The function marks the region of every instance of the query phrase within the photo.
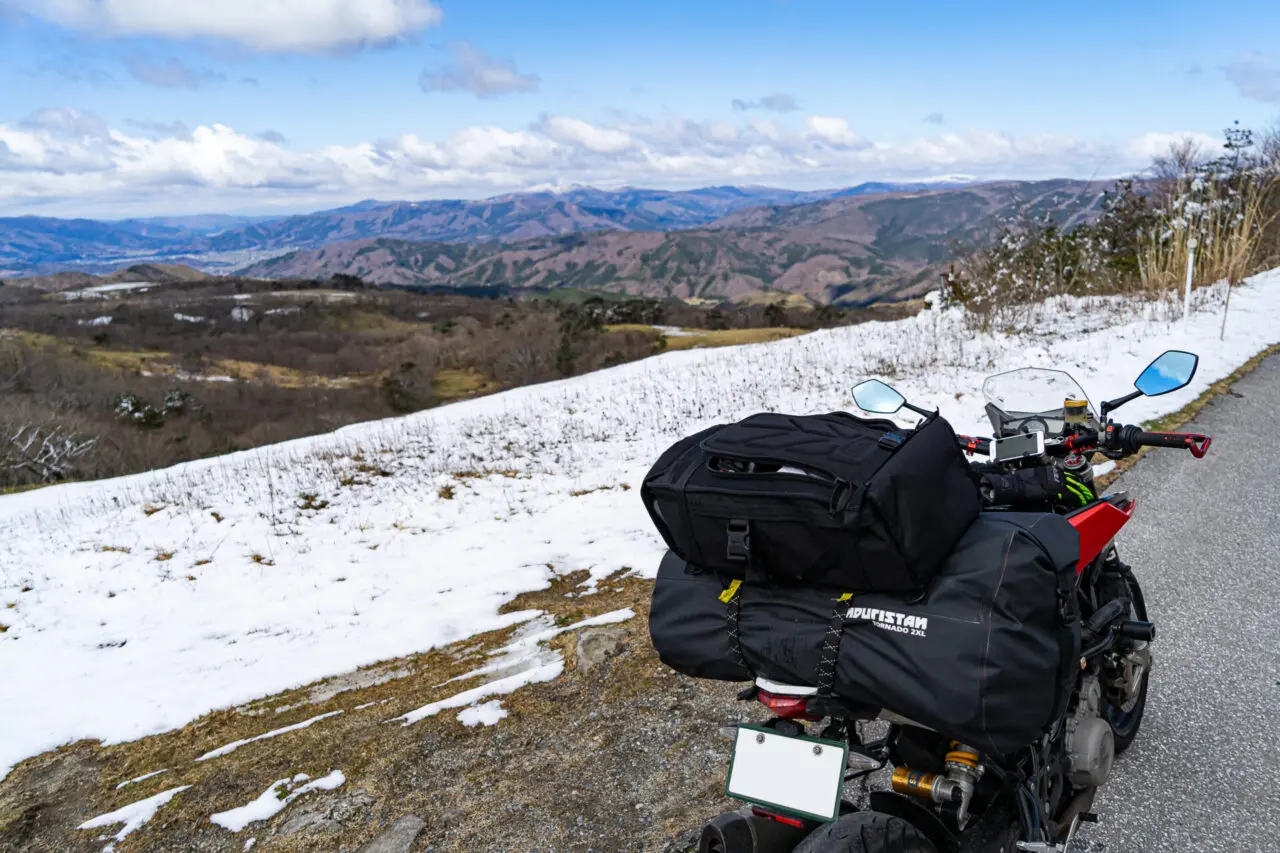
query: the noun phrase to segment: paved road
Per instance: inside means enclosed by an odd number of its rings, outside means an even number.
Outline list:
[[[1234,387],[1234,394],[1214,401],[1188,429],[1214,435],[1212,450],[1202,461],[1168,449],[1153,452],[1112,488],[1127,490],[1140,500],[1136,516],[1120,536],[1119,551],[1140,578],[1158,634],[1146,718],[1136,743],[1117,763],[1114,774],[1094,805],[1102,821],[1088,833],[1089,840],[1105,842],[1107,853],[1153,853],[1157,851],[1280,851],[1280,358],[1272,357]]]

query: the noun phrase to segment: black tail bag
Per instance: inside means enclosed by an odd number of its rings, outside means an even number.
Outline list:
[[[762,413],[733,424],[717,426],[680,441],[663,454],[645,478],[641,494],[649,514],[670,548],[689,562],[736,577],[834,585],[851,592],[914,592],[924,588],[980,508],[980,496],[950,425],[937,415],[910,431],[885,420],[863,420],[844,413],[808,416]]]
[[[1073,592],[1079,539],[1070,523],[1057,515],[984,513],[969,527],[923,597],[913,601],[882,594],[857,595],[842,601],[842,593],[795,585],[738,583],[712,572],[692,569],[673,553],[663,560],[655,586],[650,617],[651,639],[663,662],[682,674],[738,682],[757,676],[792,685],[817,685],[824,637],[834,624],[841,631],[831,694],[860,705],[881,708],[993,754],[1005,754],[1032,742],[1065,709],[1076,674],[1080,639]]]

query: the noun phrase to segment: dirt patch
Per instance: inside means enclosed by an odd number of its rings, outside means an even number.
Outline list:
[[[492,726],[465,726],[452,708],[407,727],[394,718],[483,684],[488,676],[468,676],[531,625],[491,632],[448,647],[374,666],[203,717],[179,730],[112,747],[83,741],[26,761],[0,783],[0,851],[101,851],[103,830],[84,831],[74,828],[91,818],[181,785],[192,785],[159,810],[155,818],[115,847],[119,853],[154,851],[241,851],[250,836],[257,851],[357,850],[409,814],[426,821],[410,851],[607,850],[663,850],[674,836],[730,805],[721,795],[728,752],[714,734],[718,724],[754,709],[733,701],[737,686],[684,678],[661,666],[648,641],[647,616],[652,584],[623,570],[590,586],[585,572],[556,577],[547,589],[518,596],[504,611],[540,610],[555,636],[540,645],[538,655],[563,659],[565,672],[554,680],[493,697],[509,715]],[[247,804],[278,781],[303,772],[316,779],[340,769],[347,780],[334,791],[309,791],[274,817],[234,833],[210,823],[209,815]],[[302,729],[242,745],[228,754],[198,762],[197,757],[228,744],[341,710]],[[605,628],[572,628],[575,622],[630,607],[636,616]],[[117,784],[162,769],[168,771],[117,790]],[[589,668],[578,666],[579,645],[591,659]]]

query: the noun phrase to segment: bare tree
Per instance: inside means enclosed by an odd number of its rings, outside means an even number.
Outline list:
[[[1198,169],[1208,160],[1202,145],[1193,137],[1188,135],[1170,142],[1166,153],[1153,158],[1150,170],[1154,178],[1156,198],[1162,203],[1173,197],[1193,179]]]
[[[26,424],[5,430],[0,448],[0,468],[6,472],[11,480],[24,480],[28,482],[50,483],[67,479],[74,474],[76,460],[92,451],[97,444],[97,439],[89,439],[57,425],[42,427]]]

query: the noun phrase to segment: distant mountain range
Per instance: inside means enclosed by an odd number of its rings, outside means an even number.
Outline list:
[[[114,222],[34,218],[0,219],[0,275],[60,273],[39,281],[53,283],[130,264],[180,262],[204,269],[267,278],[326,278],[341,272],[385,285],[468,288],[577,288],[636,294],[736,298],[773,291],[801,294],[816,301],[858,304],[917,295],[931,288],[939,266],[951,258],[957,245],[982,245],[996,232],[1002,220],[1029,211],[1071,225],[1095,216],[1103,185],[1080,181],[1057,180],[1036,182],[864,184],[844,189],[810,192],[758,187],[714,187],[688,191],[578,189],[505,195],[479,201],[365,202],[305,215],[256,220],[219,216],[163,218]]]
[[[414,202],[369,200],[332,210],[278,218],[212,215],[109,221],[31,217],[0,218],[0,275],[19,275],[79,268],[86,272],[100,272],[130,261],[179,259],[207,268],[227,267],[224,255],[243,264],[253,256],[364,238],[385,237],[424,241],[465,242],[512,241],[542,236],[600,230],[676,230],[700,227],[728,213],[760,205],[795,205],[833,198],[924,188],[938,185],[869,183],[838,190],[805,192],[759,187],[715,187],[687,191],[574,189],[561,193],[546,192],[513,194],[476,201],[448,200]]]
[[[680,200],[636,198],[628,223],[661,215],[665,222],[678,221],[694,204],[701,215],[714,206],[729,212],[698,227],[674,230],[575,229],[586,232],[503,242],[470,243],[410,240],[383,236],[328,244],[321,248],[293,252],[248,266],[244,275],[272,278],[323,278],[341,273],[388,285],[444,287],[575,288],[652,295],[740,298],[767,290],[801,294],[817,301],[859,304],[917,295],[931,288],[939,265],[951,258],[956,244],[979,245],[989,240],[1004,219],[1026,212],[1049,215],[1070,226],[1094,216],[1103,185],[1060,179],[1041,182],[999,182],[959,188],[904,191],[828,193],[821,199],[796,202],[794,195],[781,196],[776,203],[746,205],[725,188],[684,195]],[[491,212],[469,211],[483,221],[524,221],[509,237],[560,219],[522,215],[543,200],[522,197],[520,214],[497,199]],[[546,204],[557,210],[602,210],[586,196],[574,201],[548,195]]]

